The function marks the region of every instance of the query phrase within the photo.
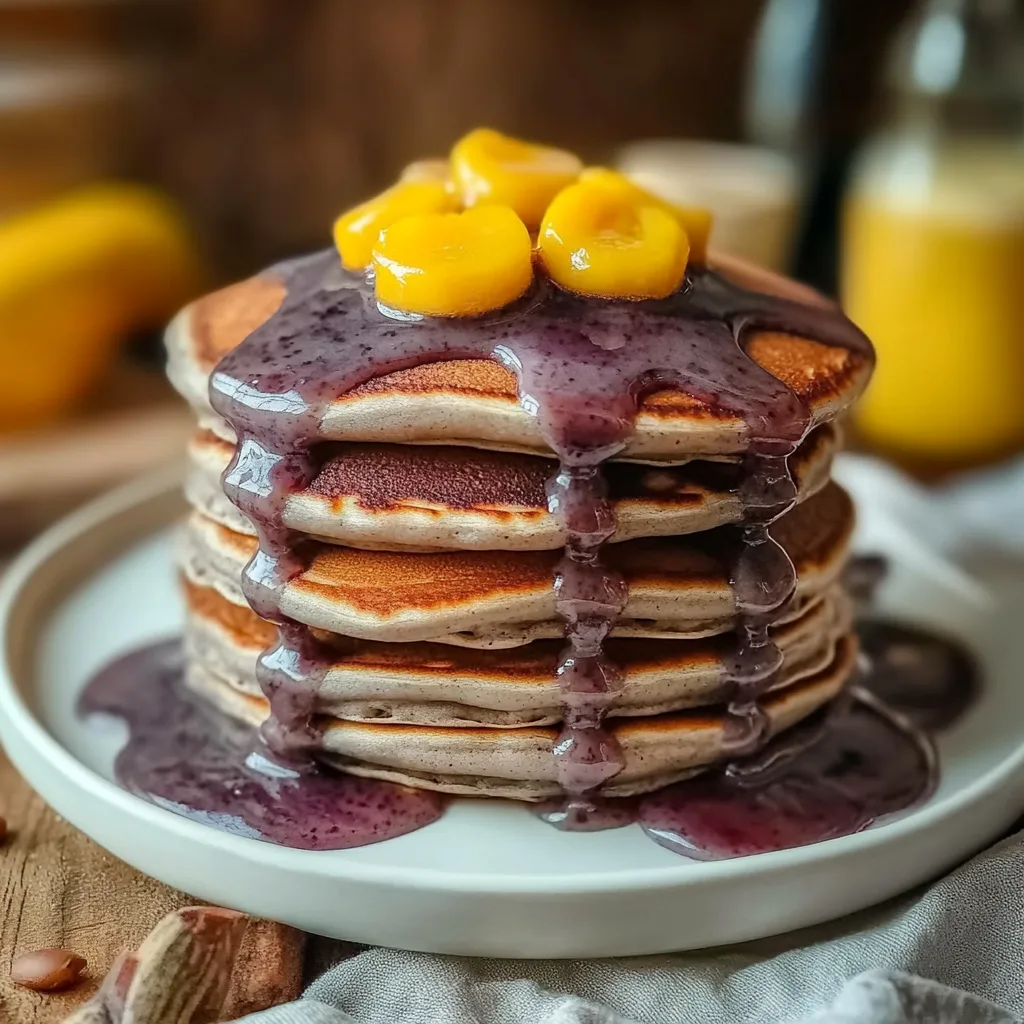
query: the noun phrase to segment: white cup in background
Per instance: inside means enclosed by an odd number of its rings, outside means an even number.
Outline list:
[[[709,207],[714,215],[710,246],[746,258],[772,270],[785,271],[791,258],[802,190],[800,174],[795,162],[784,154],[754,146],[694,140],[642,140],[622,148],[617,157],[617,167],[644,188],[673,202]]]

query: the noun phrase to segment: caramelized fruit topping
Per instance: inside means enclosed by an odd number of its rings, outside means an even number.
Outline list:
[[[489,129],[482,128],[471,132],[454,145],[451,155],[452,173],[466,208],[495,203],[510,206],[530,229],[537,228],[547,207],[558,192],[575,181],[582,167],[578,158],[570,152],[518,140]]]
[[[532,280],[531,240],[524,223],[506,206],[486,206],[459,213],[431,213],[405,217],[383,230],[372,254],[377,299],[385,306],[402,311],[437,316],[474,316],[503,306],[524,294]]]
[[[333,232],[334,240],[344,266],[350,270],[363,270],[370,264],[373,249],[382,230],[402,218],[412,215],[444,212],[456,208],[456,199],[442,180],[424,180],[402,182],[345,213],[335,221]]]
[[[538,243],[541,259],[551,279],[565,289],[587,295],[635,300],[666,297],[682,285],[690,249],[686,234],[676,217],[659,204],[623,191],[582,182],[564,189],[549,206],[542,223]]]

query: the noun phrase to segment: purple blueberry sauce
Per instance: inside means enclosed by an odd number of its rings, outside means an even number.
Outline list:
[[[135,650],[110,663],[95,676],[81,696],[78,709],[83,715],[108,714],[125,721],[130,737],[115,761],[115,779],[127,790],[166,809],[224,831],[298,849],[333,850],[364,845],[403,835],[436,821],[444,811],[445,798],[433,793],[332,771],[299,772],[265,756],[261,750],[256,730],[223,714],[185,686],[182,644],[177,640],[169,640]]]
[[[796,490],[787,460],[814,424],[807,403],[747,355],[744,344],[752,331],[777,331],[847,349],[869,364],[874,357],[868,340],[834,307],[814,307],[742,289],[706,267],[692,268],[680,292],[660,301],[619,302],[573,297],[540,278],[528,295],[505,310],[481,318],[444,320],[399,316],[377,307],[371,283],[343,270],[332,250],[275,268],[287,286],[282,308],[222,360],[211,377],[210,400],[239,437],[234,459],[223,477],[226,494],[257,528],[260,548],[244,572],[243,588],[254,611],[279,626],[279,640],[260,657],[257,675],[271,712],[260,732],[232,722],[187,689],[178,648],[170,643],[129,654],[100,673],[82,694],[82,713],[108,712],[126,720],[131,738],[117,759],[117,778],[127,789],[170,809],[227,830],[310,850],[348,847],[401,835],[437,819],[445,801],[433,794],[315,767],[312,756],[321,743],[316,694],[328,661],[308,629],[280,612],[281,591],[307,564],[304,541],[283,524],[287,496],[314,481],[324,440],[321,424],[334,399],[373,378],[405,368],[452,359],[495,359],[516,374],[520,400],[559,462],[547,489],[550,507],[563,518],[568,543],[553,582],[566,642],[558,669],[564,723],[552,750],[563,797],[540,813],[557,827],[584,831],[636,822],[660,844],[691,857],[739,856],[844,835],[921,799],[934,783],[934,756],[923,733],[876,695],[870,672],[807,724],[770,742],[760,699],[771,686],[782,660],[769,631],[795,591],[795,567],[767,528],[795,504]],[[622,752],[604,717],[622,687],[622,675],[603,647],[629,597],[623,577],[603,562],[602,549],[616,529],[602,464],[626,448],[641,398],[663,389],[677,389],[746,424],[746,447],[738,490],[746,509],[730,577],[737,614],[734,650],[726,662],[726,759],[705,775],[635,800],[601,800],[595,792],[623,768]],[[956,665],[942,699],[966,706]],[[901,688],[890,682],[877,688],[899,703]],[[883,661],[892,636],[881,638],[873,655]]]
[[[766,719],[758,703],[781,663],[768,629],[794,591],[795,573],[789,558],[768,533],[768,526],[793,505],[797,492],[786,461],[812,427],[810,409],[796,394],[747,355],[742,342],[754,329],[788,332],[874,358],[869,341],[835,308],[819,308],[744,290],[707,268],[692,269],[679,293],[660,301],[616,302],[571,296],[542,279],[515,306],[482,318],[441,320],[389,315],[377,306],[371,283],[342,269],[332,250],[281,266],[287,294],[279,311],[223,358],[211,377],[210,401],[238,435],[237,455],[223,477],[226,494],[257,527],[260,548],[246,569],[242,588],[255,611],[280,626],[280,641],[261,658],[257,674],[272,711],[263,735],[272,753],[293,763],[316,746],[310,721],[324,667],[303,627],[280,614],[280,592],[303,569],[302,544],[282,522],[287,495],[310,484],[316,475],[322,421],[335,398],[377,376],[426,363],[456,359],[495,359],[516,373],[521,404],[534,412],[541,435],[560,461],[548,487],[550,507],[563,517],[568,543],[555,577],[556,609],[565,624],[566,645],[557,672],[563,695],[564,726],[553,751],[566,800],[585,815],[590,793],[622,770],[622,752],[603,718],[622,686],[621,670],[604,653],[604,642],[628,600],[625,580],[600,557],[616,526],[601,465],[626,447],[640,398],[653,391],[674,388],[744,421],[748,433],[742,493],[747,512],[742,544],[732,575],[738,618],[735,656],[729,660],[728,744],[737,756],[755,751],[766,740]]]

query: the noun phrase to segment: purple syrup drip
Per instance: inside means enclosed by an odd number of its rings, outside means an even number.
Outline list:
[[[279,761],[293,766],[298,770],[308,770],[314,766],[314,755],[320,744],[320,731],[315,725],[317,695],[330,655],[309,630],[292,621],[282,620],[279,625],[279,641],[261,653],[257,668],[257,676],[269,706],[269,716],[260,727],[260,736]],[[334,647],[333,654],[337,657],[338,649]]]
[[[640,398],[656,389],[677,388],[720,412],[740,416],[748,428],[748,481],[741,492],[753,522],[763,527],[792,505],[796,493],[785,461],[807,433],[811,418],[807,406],[783,383],[748,357],[741,344],[747,329],[786,331],[873,357],[869,341],[839,312],[746,291],[707,269],[692,270],[683,289],[664,300],[633,303],[588,299],[562,292],[543,279],[515,306],[478,319],[431,319],[388,315],[377,306],[370,283],[343,271],[333,249],[280,267],[287,294],[279,311],[221,360],[210,381],[211,402],[239,437],[236,456],[223,477],[226,494],[257,527],[260,549],[246,570],[242,587],[257,613],[283,627],[275,655],[261,657],[257,675],[272,706],[272,722],[264,733],[272,750],[286,757],[309,748],[315,691],[322,669],[308,668],[307,683],[314,700],[292,699],[303,673],[281,670],[285,649],[297,645],[303,664],[302,627],[288,622],[279,607],[281,588],[304,567],[295,539],[282,523],[287,495],[310,484],[317,469],[312,450],[322,438],[320,423],[334,400],[372,378],[405,368],[452,359],[492,359],[516,373],[521,405],[535,414],[540,433],[559,459],[559,470],[549,485],[550,506],[564,516],[567,550],[555,578],[557,611],[565,623],[566,647],[557,670],[564,693],[565,726],[555,746],[558,776],[570,800],[578,800],[622,769],[622,752],[601,721],[622,680],[603,652],[603,642],[626,603],[623,577],[603,565],[599,551],[616,527],[600,465],[626,446]],[[739,624],[732,713],[737,752],[753,747],[765,733],[755,701],[766,685],[759,655],[775,663],[766,625],[785,599],[762,611],[763,574],[779,560],[764,553],[776,542],[753,531],[746,546],[760,553],[739,556],[736,569]],[[581,805],[570,819],[590,813]]]
[[[727,704],[725,747],[729,754],[743,755],[752,753],[768,739],[770,723],[758,701],[771,687],[782,664],[782,654],[769,632],[771,625],[795,590],[797,573],[787,553],[769,533],[763,520],[741,528],[741,541],[730,578],[738,616],[736,649],[725,662],[724,679],[732,692]],[[792,499],[787,505],[773,509],[777,517],[792,506]],[[755,509],[759,520],[764,519],[765,505]]]
[[[446,801],[436,794],[322,769],[314,773],[298,773],[255,752],[255,730],[228,718],[189,690],[183,680],[183,655],[180,642],[174,639],[136,650],[114,661],[93,678],[79,698],[80,715],[104,713],[123,718],[129,729],[129,741],[116,758],[115,775],[120,785],[149,802],[221,830],[297,849],[334,850],[370,844],[411,832],[440,818]]]

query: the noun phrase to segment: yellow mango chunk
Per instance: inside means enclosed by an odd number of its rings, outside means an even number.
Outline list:
[[[709,209],[697,206],[681,206],[650,193],[619,172],[602,167],[590,167],[581,171],[580,182],[617,191],[632,197],[637,201],[655,204],[672,213],[684,228],[690,244],[690,262],[697,264],[706,263],[708,240],[712,224],[712,214]]]
[[[401,182],[375,197],[351,209],[336,220],[333,229],[334,241],[346,269],[357,271],[365,269],[371,262],[373,248],[382,230],[399,219],[415,214],[439,213],[455,209],[457,200],[442,180],[422,180]]]
[[[451,175],[451,168],[448,160],[441,158],[429,158],[415,161],[407,165],[403,170],[399,178],[399,182],[418,182],[431,181],[442,182],[450,191],[455,192],[455,187]]]
[[[487,204],[498,204],[511,207],[528,228],[537,228],[549,203],[559,191],[576,180],[582,166],[577,157],[566,151],[526,142],[506,136],[494,130],[481,128],[471,132],[456,143],[451,152],[451,169],[464,206],[471,207]]]
[[[402,311],[438,316],[474,316],[501,307],[521,296],[533,280],[531,240],[525,225],[508,206],[487,206],[458,213],[441,213],[413,215],[394,222],[382,232],[372,254],[377,299],[384,305]]]
[[[564,189],[549,206],[541,225],[538,241],[539,255],[551,279],[567,290],[592,296],[632,299],[664,298],[678,289],[683,282],[689,254],[688,236],[676,217],[661,204],[623,191],[583,182]]]

